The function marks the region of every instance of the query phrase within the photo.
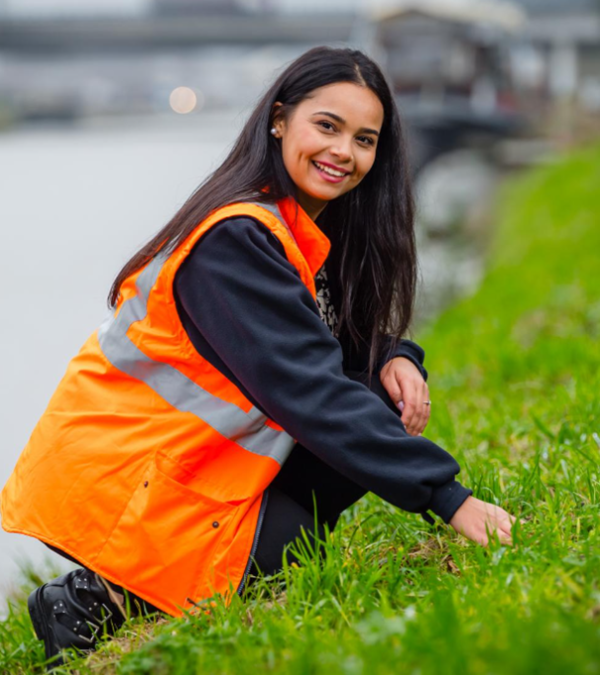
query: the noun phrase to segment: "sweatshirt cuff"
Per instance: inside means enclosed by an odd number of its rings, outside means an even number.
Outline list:
[[[384,347],[379,368],[380,369],[390,360],[394,358],[401,357],[406,358],[414,364],[421,373],[425,381],[427,381],[428,375],[427,371],[423,365],[425,354],[423,349],[416,343],[407,339],[400,340],[394,352],[388,353],[391,340],[387,335],[387,342]]]
[[[434,489],[433,494],[428,509],[440,517],[445,523],[449,523],[455,513],[468,497],[473,494],[472,490],[464,487],[458,482],[453,480],[440,487]]]
[[[412,362],[417,368],[420,372],[424,380],[427,381],[428,375],[427,371],[425,368],[417,359],[411,352],[399,349],[397,354],[391,358],[400,357],[405,358]]]

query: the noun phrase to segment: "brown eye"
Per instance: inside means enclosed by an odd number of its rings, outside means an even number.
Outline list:
[[[317,123],[317,124],[322,126],[324,125],[328,125],[329,128],[326,130],[334,130],[334,127],[330,122],[326,121],[322,121]],[[325,128],[327,127],[322,127]]]

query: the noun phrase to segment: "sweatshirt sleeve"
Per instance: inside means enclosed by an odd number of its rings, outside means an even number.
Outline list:
[[[394,351],[390,352],[393,336],[387,334],[381,353],[381,358],[378,366],[380,370],[389,360],[398,357],[402,357],[408,359],[415,365],[422,375],[424,380],[427,381],[428,375],[427,371],[423,365],[425,356],[424,350],[416,343],[408,339],[401,339],[398,343]]]
[[[367,490],[402,509],[419,514],[430,509],[447,523],[471,492],[454,479],[460,468],[452,456],[427,438],[409,436],[396,414],[364,385],[345,376],[342,367],[343,357],[340,344],[320,318],[317,306],[294,266],[288,261],[282,245],[266,226],[253,219],[237,217],[216,223],[199,241],[178,271],[175,281],[176,296],[197,330],[248,393],[257,401],[268,416],[279,424],[296,440],[326,463]]]

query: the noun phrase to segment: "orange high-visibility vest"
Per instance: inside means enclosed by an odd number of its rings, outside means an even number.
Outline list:
[[[243,586],[253,551],[264,492],[291,451],[295,441],[279,425],[259,411],[229,379],[196,352],[181,323],[174,300],[173,287],[176,271],[197,242],[217,222],[235,216],[250,216],[260,221],[281,241],[287,257],[315,298],[314,276],[329,254],[330,241],[293,198],[289,197],[272,206],[238,202],[213,211],[172,254],[161,253],[123,283],[116,309],[86,343],[70,364],[2,492],[2,525],[6,531],[30,535],[71,555],[82,564],[174,616],[219,593],[227,599]]]

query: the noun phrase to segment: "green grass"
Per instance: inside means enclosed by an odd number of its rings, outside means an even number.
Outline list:
[[[266,673],[346,675],[405,673],[413,675],[600,674],[600,479],[600,148],[596,147],[514,179],[501,190],[495,204],[496,232],[490,250],[487,275],[476,293],[448,310],[417,337],[426,350],[433,407],[427,435],[457,456],[463,468],[460,479],[479,497],[499,504],[522,519],[515,533],[515,547],[478,548],[442,524],[433,530],[417,516],[406,514],[371,496],[349,511],[324,545],[328,554],[321,566],[306,548],[300,550],[301,564],[257,585],[244,599],[180,621],[162,621],[155,624],[131,623],[93,657],[74,666],[77,673],[178,675]],[[13,674],[32,673],[42,660],[41,646],[34,641],[21,598],[11,604],[9,617],[0,625],[0,671]]]

